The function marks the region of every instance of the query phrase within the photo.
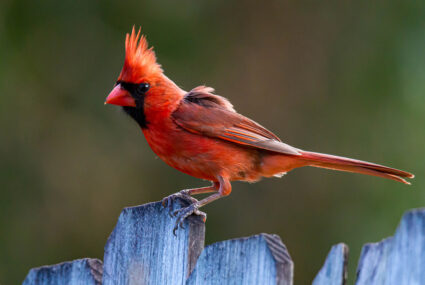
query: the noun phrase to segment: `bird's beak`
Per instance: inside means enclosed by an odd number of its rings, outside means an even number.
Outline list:
[[[136,103],[134,99],[131,96],[129,92],[122,88],[120,84],[117,84],[107,97],[105,103],[106,104],[111,104],[121,106],[125,106],[136,107]]]

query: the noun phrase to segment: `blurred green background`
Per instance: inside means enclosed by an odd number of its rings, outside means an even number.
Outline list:
[[[425,136],[425,5],[417,1],[369,3],[332,2],[236,1],[163,0],[149,1],[61,1],[1,0],[0,7],[0,284],[17,284],[23,280],[30,268],[88,256],[102,258],[104,245],[123,207],[154,201],[179,190],[209,184],[171,169],[153,154],[136,124],[116,107],[102,105],[121,69],[124,56],[124,37],[133,25],[141,26],[169,77],[186,90],[201,84],[215,87],[218,94],[228,97],[240,112],[268,127],[289,144],[305,149],[348,156],[384,164],[413,172],[417,175],[411,187],[379,178],[315,169],[299,169],[280,179],[267,179],[256,184],[234,183],[232,195],[204,208],[208,214],[206,243],[264,232],[280,234],[295,263],[295,284],[309,284],[320,268],[331,246],[344,241],[350,246],[349,279],[353,280],[361,246],[393,234],[403,212],[411,208],[425,206],[424,178]]]

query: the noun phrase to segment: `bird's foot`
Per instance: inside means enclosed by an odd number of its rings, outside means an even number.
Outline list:
[[[172,210],[173,205],[174,201],[178,198],[182,199],[187,202],[188,205],[193,204],[198,202],[198,200],[189,195],[187,190],[182,190],[178,192],[168,196],[162,199],[162,203],[163,207],[169,207],[170,211]]]
[[[177,218],[174,229],[173,230],[173,234],[176,235],[176,231],[180,226],[180,228],[184,228],[183,223],[186,218],[191,215],[194,214],[202,217],[203,222],[205,223],[207,215],[203,212],[199,210],[199,204],[196,202],[184,208],[179,209],[173,212],[173,215]]]

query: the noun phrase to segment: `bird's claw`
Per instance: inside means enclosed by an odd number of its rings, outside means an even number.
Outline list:
[[[176,232],[179,227],[184,229],[184,220],[189,216],[193,214],[201,216],[203,221],[206,222],[206,214],[199,210],[198,200],[194,198],[188,194],[187,190],[183,190],[168,196],[162,199],[162,203],[163,207],[167,207],[171,210],[169,213],[171,217],[177,217],[175,225],[173,229],[173,233],[176,237]],[[184,200],[188,206],[178,209],[171,213],[173,207],[174,201],[178,198]]]
[[[176,232],[179,227],[183,229],[184,227],[184,220],[189,216],[193,214],[196,215],[201,216],[203,221],[205,222],[207,217],[206,213],[203,212],[198,209],[199,207],[197,203],[194,203],[184,208],[179,209],[173,212],[173,216],[177,217],[177,218],[174,229],[173,228],[173,233],[176,237]]]
[[[163,207],[169,207],[171,213],[174,201],[178,198],[180,198],[187,202],[190,204],[196,203],[199,201],[198,200],[189,195],[186,191],[187,190],[183,190],[168,196],[162,199],[162,203]],[[170,216],[172,216],[171,214],[170,212]]]

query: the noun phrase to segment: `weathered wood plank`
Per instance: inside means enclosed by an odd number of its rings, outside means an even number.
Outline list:
[[[356,285],[378,285],[425,284],[425,209],[417,209],[408,212],[404,215],[398,228],[394,236],[377,243],[368,244],[363,247],[357,271],[357,278]]]
[[[215,284],[219,285],[232,284],[260,284],[264,285],[271,284],[288,285],[292,284],[293,274],[293,263],[285,246],[278,235],[261,234],[250,237],[229,240],[212,244],[206,247],[199,258],[195,268],[187,282],[188,285],[202,284],[203,285]]]
[[[313,281],[312,285],[342,285],[346,283],[347,277],[348,248],[344,243],[339,243],[331,248],[331,250],[328,255],[323,266]]]
[[[102,280],[102,262],[97,259],[83,258],[85,259],[81,259],[49,266],[44,266],[31,269],[23,283],[23,285],[55,285],[59,284],[76,285],[100,285]]]
[[[190,216],[184,223],[185,228],[177,230],[177,236],[173,236],[173,229],[176,219],[170,217],[169,209],[162,206],[159,202],[123,209],[116,226],[105,245],[103,282],[105,285],[112,284],[173,284],[184,284],[204,246],[205,225],[200,216]],[[174,210],[187,205],[187,201],[179,199],[173,204]]]

